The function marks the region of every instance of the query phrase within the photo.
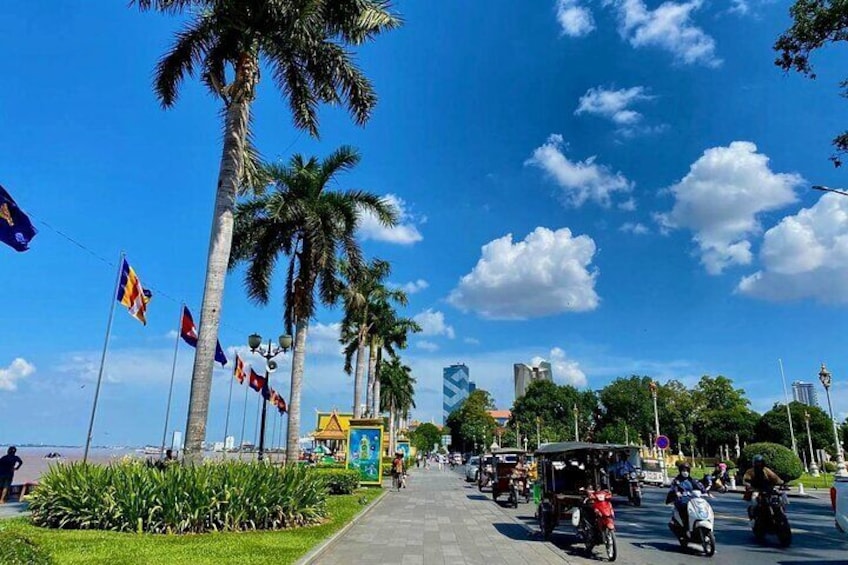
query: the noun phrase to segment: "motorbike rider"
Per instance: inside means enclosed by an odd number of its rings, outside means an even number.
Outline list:
[[[527,477],[527,469],[524,456],[520,456],[516,465],[512,470],[510,477],[516,484],[518,487],[518,492],[523,493],[526,487]]]
[[[687,501],[685,497],[680,495],[686,492],[701,491],[699,492],[706,493],[704,486],[690,475],[691,471],[691,466],[685,462],[678,463],[678,474],[672,481],[665,503],[668,504],[673,502],[684,524],[688,524],[688,514]]]
[[[712,489],[714,484],[721,486],[726,486],[730,480],[727,471],[727,465],[720,461],[716,461],[714,471],[710,474],[705,476],[703,483],[706,488]]]
[[[752,458],[752,468],[748,469],[743,477],[743,483],[747,489],[743,499],[750,502],[748,509],[749,519],[753,519],[755,514],[756,506],[756,501],[753,493],[766,493],[772,491],[774,487],[783,485],[784,481],[773,471],[766,466],[765,456],[758,454]]]
[[[624,452],[618,453],[618,460],[614,467],[614,479],[628,480],[630,473],[636,471],[636,469],[632,464],[629,459],[628,453]]]

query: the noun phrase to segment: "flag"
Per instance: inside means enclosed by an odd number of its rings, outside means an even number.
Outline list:
[[[265,401],[270,401],[271,395],[269,388],[267,385],[267,381],[263,378],[263,384],[261,392],[262,396]]]
[[[244,368],[244,363],[242,359],[236,354],[236,358],[234,370],[234,378],[238,380],[239,384],[243,384],[246,377],[246,374]]]
[[[285,401],[282,396],[278,396],[278,402],[276,405],[280,414],[284,414],[287,410],[287,406]]]
[[[249,381],[249,386],[254,390],[258,392],[266,388],[266,379],[257,374],[251,367]]]
[[[190,312],[186,306],[183,306],[183,310],[181,322],[180,337],[189,345],[196,348],[197,344],[197,330]],[[218,340],[216,346],[215,361],[221,364],[222,367],[227,365],[228,360]]]
[[[146,315],[147,305],[153,294],[148,290],[144,289],[138,277],[133,269],[124,258],[121,273],[117,294],[117,299],[120,303],[128,308],[130,314],[145,325],[147,324]]]
[[[18,252],[23,252],[28,250],[30,242],[37,233],[28,216],[18,207],[16,203],[5,189],[0,185],[0,242],[7,244]]]

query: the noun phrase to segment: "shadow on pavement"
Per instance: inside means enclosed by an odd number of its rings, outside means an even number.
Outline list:
[[[482,494],[470,494],[465,496],[471,500],[489,500],[490,497],[487,496]]]
[[[521,525],[514,523],[495,523],[494,526],[497,531],[510,539],[524,541],[537,539],[528,530]]]

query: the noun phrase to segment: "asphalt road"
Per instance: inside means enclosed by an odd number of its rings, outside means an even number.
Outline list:
[[[837,532],[828,498],[791,498],[788,513],[793,532],[792,546],[785,549],[778,546],[776,538],[770,535],[763,544],[754,541],[746,514],[746,505],[739,494],[724,494],[710,499],[716,517],[715,530],[717,550],[712,562],[721,563],[784,565],[789,564],[818,564],[825,565],[848,564],[848,539]],[[664,565],[688,564],[700,560],[711,562],[693,545],[689,551],[683,551],[667,527],[672,507],[664,505],[665,489],[645,487],[642,507],[632,507],[619,497],[614,501],[619,555],[616,563]],[[554,531],[551,542],[569,563],[599,563],[601,550],[597,550],[593,559],[587,559],[582,544],[577,539],[569,522]],[[515,520],[528,526],[532,533],[515,528],[504,530],[503,534],[519,538],[538,537],[534,503],[520,503],[517,509],[508,508],[499,500],[498,504],[503,512]],[[480,494],[475,484],[466,484],[467,498],[489,505],[494,504],[488,489]],[[458,467],[459,475],[457,480],[464,481],[464,468]]]

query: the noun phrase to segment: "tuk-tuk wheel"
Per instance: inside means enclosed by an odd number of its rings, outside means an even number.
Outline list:
[[[554,526],[552,520],[553,519],[552,510],[548,504],[544,504],[540,506],[538,511],[540,528],[541,534],[544,540],[550,540]]]
[[[492,492],[493,500],[496,501],[499,495],[500,494],[498,490],[496,490],[493,486]]]

